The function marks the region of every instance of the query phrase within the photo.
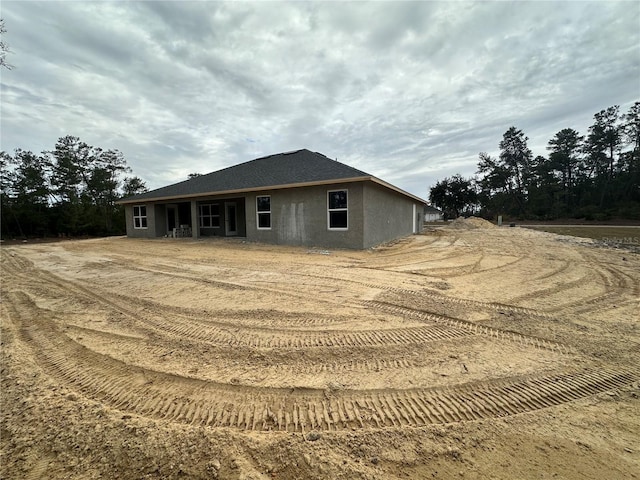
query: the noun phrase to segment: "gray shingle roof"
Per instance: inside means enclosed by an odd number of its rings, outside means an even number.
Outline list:
[[[372,175],[329,158],[321,154],[304,149],[296,151],[276,154],[256,159],[184,181],[121,200],[127,203],[134,201],[148,200],[171,197],[186,197],[211,193],[281,186],[292,184],[300,184],[366,177],[372,177]]]
[[[434,207],[429,205],[425,205],[424,208],[425,215],[427,213],[434,213],[440,214],[444,213],[440,210]]]

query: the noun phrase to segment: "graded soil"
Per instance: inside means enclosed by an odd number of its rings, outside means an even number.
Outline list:
[[[365,252],[251,244],[238,239],[143,239],[115,238],[4,246],[1,252],[2,282],[0,476],[5,479],[130,479],[153,478],[288,479],[559,478],[563,479],[640,478],[640,255],[590,241],[519,228],[494,228],[474,219],[427,231]]]

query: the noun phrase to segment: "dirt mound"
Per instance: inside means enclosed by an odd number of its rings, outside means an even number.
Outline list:
[[[497,226],[488,221],[478,217],[470,217],[466,218],[460,217],[448,224],[448,228],[469,230],[474,229],[492,229]]]

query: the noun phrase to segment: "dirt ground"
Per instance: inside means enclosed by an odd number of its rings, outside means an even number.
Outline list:
[[[519,228],[499,228],[471,218],[368,251],[342,251],[250,244],[241,240],[141,239],[115,238],[8,246],[1,248],[1,401],[0,474],[3,479],[192,478],[249,479],[567,479],[640,478],[640,255],[579,239]]]

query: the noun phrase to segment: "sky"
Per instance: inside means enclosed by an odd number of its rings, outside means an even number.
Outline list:
[[[437,180],[458,173],[468,177],[476,173],[479,151],[498,155],[498,145],[509,126],[523,130],[535,155],[547,155],[546,144],[562,128],[573,128],[585,135],[595,113],[617,104],[624,113],[640,98],[640,1],[554,2],[275,2],[149,1],[1,1],[0,12],[8,32],[2,37],[12,50],[6,59],[14,68],[1,70],[0,149],[13,154],[15,148],[37,152],[53,149],[59,137],[72,135],[93,146],[121,151],[132,171],[152,189],[187,179],[189,173],[207,173],[270,154],[307,148],[369,173],[424,199]]]

